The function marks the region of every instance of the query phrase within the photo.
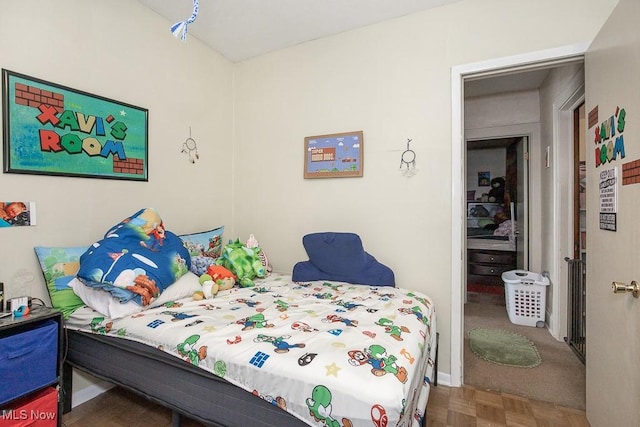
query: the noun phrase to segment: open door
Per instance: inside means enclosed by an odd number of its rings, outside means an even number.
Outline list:
[[[587,146],[591,152],[587,157],[586,169],[587,187],[595,190],[587,193],[587,247],[590,253],[587,268],[587,312],[586,397],[587,417],[591,426],[640,426],[640,368],[640,297],[631,285],[640,279],[640,178],[640,172],[630,166],[640,165],[640,72],[640,33],[637,28],[640,17],[640,2],[636,0],[621,0],[589,48],[585,57],[587,129]],[[612,282],[617,282],[618,293],[612,292]],[[610,178],[617,178],[614,185]]]

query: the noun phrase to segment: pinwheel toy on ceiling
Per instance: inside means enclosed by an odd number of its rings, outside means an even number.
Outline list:
[[[193,0],[193,12],[190,18],[186,19],[188,20],[178,22],[171,26],[170,30],[175,37],[179,37],[184,43],[187,37],[188,25],[194,22],[198,14],[199,8],[199,0]]]

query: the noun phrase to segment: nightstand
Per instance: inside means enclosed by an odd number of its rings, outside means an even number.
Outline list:
[[[0,427],[12,425],[61,426],[62,400],[57,395],[62,377],[63,321],[62,313],[51,308],[34,306],[27,315],[20,317],[9,316],[0,319]]]

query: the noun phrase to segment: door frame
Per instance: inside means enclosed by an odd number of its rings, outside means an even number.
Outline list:
[[[583,72],[580,76],[576,75],[567,85],[565,89],[553,102],[553,109],[554,131],[552,145],[552,153],[556,153],[556,159],[551,164],[554,182],[554,217],[559,221],[554,221],[553,230],[553,247],[554,253],[559,255],[553,257],[550,279],[551,283],[560,283],[568,277],[568,264],[564,260],[564,254],[573,256],[574,232],[575,219],[573,215],[574,209],[573,185],[569,186],[572,198],[566,196],[567,182],[574,183],[574,168],[573,164],[574,154],[574,139],[575,130],[573,112],[579,105],[585,101],[585,81]],[[559,340],[567,336],[568,326],[566,321],[568,313],[568,286],[560,287],[556,286],[556,291],[552,293],[550,304],[552,313],[559,314],[550,318],[549,329],[552,336]],[[563,235],[562,230],[567,231]]]
[[[463,277],[465,270],[463,263],[466,257],[464,253],[465,215],[466,192],[464,193],[466,178],[465,174],[464,155],[466,149],[464,127],[464,80],[472,76],[498,74],[508,70],[525,70],[531,68],[538,68],[543,64],[549,65],[556,60],[560,63],[569,61],[578,56],[583,56],[587,49],[589,43],[582,43],[562,47],[456,66],[451,69],[452,116],[451,123],[451,199],[452,219],[451,238],[451,326],[450,335],[451,343],[449,384],[457,388],[463,384],[464,321],[464,286],[466,282]]]

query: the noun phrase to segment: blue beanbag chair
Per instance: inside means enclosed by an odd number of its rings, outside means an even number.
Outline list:
[[[309,257],[309,261],[298,262],[294,266],[292,278],[295,281],[331,280],[357,284],[376,286],[388,286],[395,287],[395,279],[393,271],[388,267],[380,263],[371,255],[364,251],[361,239],[357,234],[351,233],[321,232],[305,235],[303,239],[303,245]]]

